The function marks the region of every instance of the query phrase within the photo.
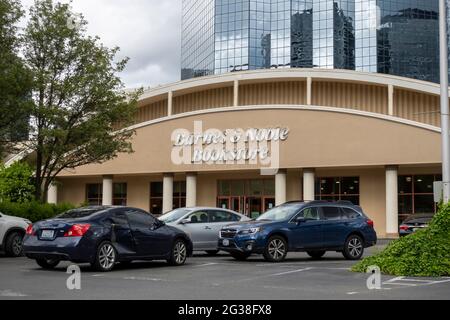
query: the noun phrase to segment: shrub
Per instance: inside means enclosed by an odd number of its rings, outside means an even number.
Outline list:
[[[352,267],[352,271],[361,272],[365,272],[369,266],[375,265],[379,267],[382,273],[400,276],[450,276],[450,204],[442,205],[426,229],[420,230],[415,233],[393,241],[380,253],[364,259],[360,262]]]
[[[62,204],[45,204],[35,201],[26,202],[20,203],[6,201],[0,203],[0,212],[7,215],[16,216],[28,219],[34,222],[46,219],[52,218],[61,213],[70,209],[73,209],[75,206],[66,203]]]

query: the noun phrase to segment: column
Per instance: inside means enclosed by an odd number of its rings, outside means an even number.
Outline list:
[[[102,205],[112,205],[113,203],[113,176],[105,176],[103,177],[102,190]]]
[[[47,203],[52,204],[57,204],[57,199],[58,187],[55,181],[49,185],[47,193]]]
[[[388,115],[393,116],[394,114],[394,86],[392,85],[388,85]]]
[[[315,183],[315,173],[314,169],[303,169],[303,200],[306,201],[311,201],[315,199],[314,195]]]
[[[238,106],[239,102],[239,82],[238,80],[234,80],[233,98],[233,105],[234,107]]]
[[[197,195],[196,191],[197,187],[197,174],[195,173],[187,173],[186,176],[186,207],[195,207],[196,205],[196,201]]]
[[[167,116],[172,116],[173,110],[172,112],[173,106],[173,93],[174,92],[170,91],[168,93],[168,101],[167,108],[168,106]]]
[[[386,229],[386,236],[389,238],[398,237],[398,166],[386,166]]]
[[[164,174],[163,179],[163,206],[162,210],[164,214],[165,213],[172,210],[173,208],[173,174]]]
[[[282,204],[286,202],[286,170],[279,170],[277,174],[275,176],[275,205],[277,206]]]
[[[312,103],[312,79],[311,77],[307,77],[307,85],[306,92],[307,90],[306,99],[306,103],[307,105],[311,105]]]

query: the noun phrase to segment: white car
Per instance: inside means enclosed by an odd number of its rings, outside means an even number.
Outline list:
[[[32,222],[26,219],[18,217],[10,216],[0,213],[0,250],[4,251],[7,256],[17,257],[22,255],[22,241],[28,227]]]
[[[159,217],[158,219],[187,233],[190,237],[193,243],[193,251],[205,251],[212,256],[218,252],[218,245],[219,233],[222,227],[234,223],[241,221],[246,221],[251,220],[246,216],[231,210],[219,208],[207,207],[193,207],[189,208],[179,208],[171,211]]]

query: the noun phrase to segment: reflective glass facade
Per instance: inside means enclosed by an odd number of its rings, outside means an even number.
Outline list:
[[[439,82],[439,67],[438,0],[183,0],[182,79],[204,75],[255,69],[296,67],[315,68],[344,69],[391,74],[435,82]]]

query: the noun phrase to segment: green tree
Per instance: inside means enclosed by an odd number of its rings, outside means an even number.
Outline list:
[[[6,169],[3,165],[0,168],[0,201],[19,202],[26,202],[31,200],[34,198],[33,169],[26,163],[16,162]]]
[[[0,0],[0,116],[0,157],[4,151],[10,151],[15,142],[27,138],[29,109],[29,101],[28,97],[31,89],[31,75],[25,66],[23,61],[18,55],[20,44],[20,39],[18,35],[17,23],[23,14],[18,0]]]
[[[124,68],[128,59],[114,61],[119,48],[108,48],[101,44],[99,37],[91,37],[86,34],[87,21],[80,15],[75,15],[72,11],[70,4],[54,3],[50,0],[36,0],[30,11],[30,19],[23,35],[24,44],[23,51],[25,61],[33,76],[33,84],[30,140],[26,146],[35,153],[35,199],[45,200],[49,185],[62,170],[69,169],[91,163],[99,163],[115,158],[119,152],[132,152],[131,137],[135,132],[131,130],[116,130],[118,125],[125,127],[133,123],[138,98],[142,90],[126,94],[121,80],[118,75]]]

